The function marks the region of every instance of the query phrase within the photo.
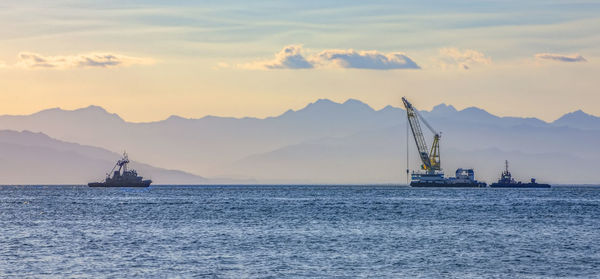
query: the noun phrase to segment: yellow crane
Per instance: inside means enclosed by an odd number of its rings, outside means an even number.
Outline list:
[[[437,171],[441,170],[439,143],[441,137],[441,133],[436,132],[428,122],[421,116],[416,108],[403,96],[402,100],[406,109],[408,121],[419,153],[420,158],[422,162],[421,168],[429,174],[433,174]],[[421,120],[434,135],[432,146],[429,152],[421,127],[420,122]]]

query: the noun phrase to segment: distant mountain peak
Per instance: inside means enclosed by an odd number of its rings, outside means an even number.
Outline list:
[[[340,104],[335,102],[328,99],[318,99],[317,101],[310,103],[303,108],[297,111],[310,110],[322,108],[329,108]]]
[[[388,105],[378,111],[383,112],[392,111],[399,110],[404,110],[400,108],[399,108],[389,105]]]
[[[171,115],[164,121],[174,121],[187,120],[189,119],[176,115]]]
[[[497,117],[497,116],[491,114],[485,110],[477,107],[468,107],[464,109],[459,112],[468,113],[475,113],[479,114],[492,116]]]
[[[358,110],[375,111],[369,105],[359,100],[350,98],[343,103],[339,103],[328,99],[319,99],[316,101],[307,105],[306,107],[300,110],[301,111],[326,110],[324,111],[335,110],[350,110],[354,111]]]
[[[93,111],[105,113],[108,113],[103,107],[95,105],[89,105],[89,106],[82,108],[74,110],[75,111]]]
[[[310,104],[316,104],[314,105],[319,104],[321,105],[326,104],[339,104],[331,100],[324,98],[320,98],[322,99],[319,99],[313,103]]]
[[[89,105],[89,106],[81,108],[71,110],[63,109],[59,107],[58,107],[42,110],[33,114],[41,115],[51,113],[86,113],[103,114],[120,117],[117,114],[108,112],[107,110],[100,106],[94,105]]]
[[[307,105],[307,107],[310,106],[316,106],[314,105],[321,106],[330,106],[332,105],[337,106],[341,105],[354,106],[370,106],[365,103],[357,99],[350,98],[348,99],[343,103],[339,103],[325,98],[321,98],[314,102]]]
[[[319,99],[314,102],[310,103],[303,108],[295,111],[293,110],[289,110],[279,116],[288,117],[297,117],[299,116],[313,118],[325,118],[333,115],[337,115],[337,117],[353,117],[360,114],[375,112],[375,110],[365,103],[359,100],[353,99],[347,99],[344,103],[340,103],[327,99]]]
[[[448,113],[457,112],[457,110],[452,105],[448,105],[444,103],[442,103],[433,107],[432,112],[441,113]]]
[[[600,117],[595,116],[587,113],[580,109],[575,111],[568,113],[562,116],[556,120],[551,123],[559,126],[567,126],[580,128],[587,129],[600,129]]]
[[[352,107],[366,109],[372,111],[373,111],[373,108],[372,108],[367,104],[359,100],[350,98],[343,103],[344,106]]]
[[[576,116],[590,117],[592,117],[596,118],[596,116],[589,114],[580,109],[573,112],[567,114],[569,115]]]
[[[71,110],[66,110],[58,108],[54,111],[61,113],[65,113],[82,115],[86,115],[94,117],[106,117],[123,122],[125,121],[118,115],[119,114],[109,112],[105,109],[103,107],[95,105],[89,105],[89,106],[82,108]]]
[[[366,105],[365,103],[359,100],[351,98],[348,99],[342,104],[347,105],[357,104],[362,105]]]
[[[566,114],[561,117],[554,122],[561,120],[562,119],[566,119],[585,118],[590,119],[599,118],[599,117],[589,114],[580,109]]]

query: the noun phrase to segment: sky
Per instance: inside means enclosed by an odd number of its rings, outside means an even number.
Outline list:
[[[391,1],[250,1],[228,0],[213,1],[55,0],[0,1],[0,114],[28,114],[56,106],[69,110],[96,104],[132,122],[158,121],[173,114],[194,119],[208,115],[243,117],[264,117],[278,115],[289,109],[299,109],[321,97],[340,102],[350,98],[359,99],[377,109],[390,105],[402,107],[401,97],[405,96],[421,109],[429,109],[440,103],[450,104],[459,109],[475,106],[501,116],[526,116],[551,121],[566,113],[580,109],[600,116],[600,1],[557,0]]]

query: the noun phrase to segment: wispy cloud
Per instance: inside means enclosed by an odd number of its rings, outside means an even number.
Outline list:
[[[462,50],[455,48],[444,48],[440,50],[440,56],[439,60],[440,64],[443,68],[454,67],[458,67],[462,69],[468,70],[475,66],[480,65],[487,65],[492,63],[492,60],[481,52],[475,50],[469,49]]]
[[[549,53],[540,53],[535,55],[535,58],[538,59],[545,60],[549,60],[561,62],[587,62],[587,60],[582,56],[578,54],[568,55]]]
[[[128,66],[138,64],[145,65],[154,63],[154,59],[127,56],[118,54],[108,53],[94,53],[73,55],[61,56],[45,56],[40,54],[29,52],[21,52],[18,56],[19,61],[15,65],[19,67],[30,69],[62,69],[85,68],[106,68]]]
[[[385,53],[373,50],[369,51],[362,51],[333,49],[321,51],[320,53],[309,55],[305,55],[301,45],[291,45],[285,47],[279,52],[275,56],[274,60],[260,61],[238,65],[240,68],[251,69],[300,69],[323,68],[349,68],[379,70],[408,69],[421,69],[416,63],[404,53],[396,52]]]

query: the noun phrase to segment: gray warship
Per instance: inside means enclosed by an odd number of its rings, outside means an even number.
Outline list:
[[[117,162],[111,171],[107,176],[104,182],[92,182],[88,183],[88,187],[149,187],[152,182],[151,180],[143,180],[143,177],[139,176],[136,171],[132,169],[128,171],[127,165],[130,161],[126,152],[123,153],[123,158],[118,161]],[[112,177],[111,178],[110,173],[112,173]]]

